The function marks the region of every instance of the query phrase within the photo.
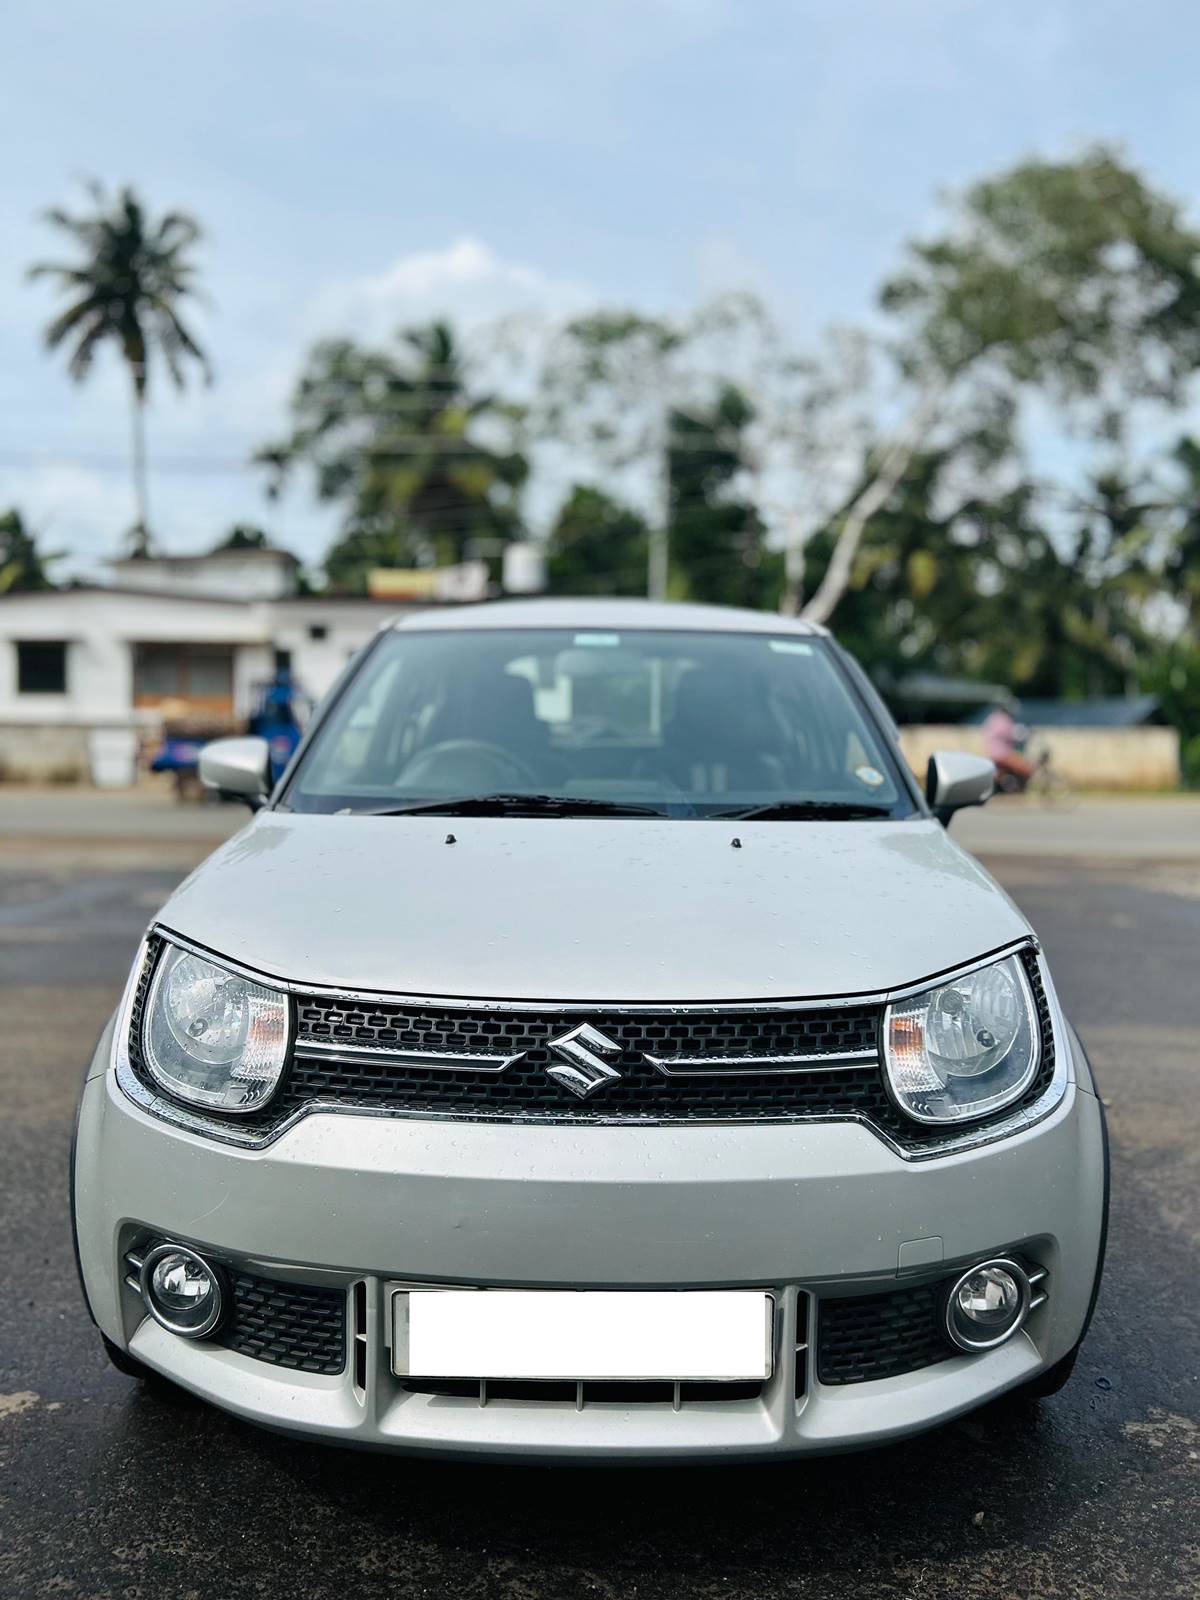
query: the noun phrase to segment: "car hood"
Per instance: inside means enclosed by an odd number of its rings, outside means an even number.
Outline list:
[[[161,914],[162,925],[229,958],[300,984],[424,995],[521,1000],[688,1002],[844,995],[901,987],[994,949],[1030,931],[1019,911],[979,865],[934,820],[772,823],[569,818],[550,819],[328,816],[264,812],[199,867],[178,889]]]

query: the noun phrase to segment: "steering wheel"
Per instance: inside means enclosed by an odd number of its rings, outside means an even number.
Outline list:
[[[416,754],[405,766],[395,780],[398,787],[449,789],[462,793],[491,791],[538,783],[536,775],[527,764],[500,745],[481,740],[453,739],[439,742]]]

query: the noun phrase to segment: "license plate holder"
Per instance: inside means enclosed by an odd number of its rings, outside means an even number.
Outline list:
[[[562,1291],[392,1287],[389,1306],[393,1372],[407,1378],[552,1381],[764,1381],[772,1375],[774,1296],[762,1290],[678,1291]]]

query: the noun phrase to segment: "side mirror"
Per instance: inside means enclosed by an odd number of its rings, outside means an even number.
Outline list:
[[[215,789],[224,797],[242,800],[256,811],[265,803],[271,787],[269,746],[266,740],[256,737],[237,737],[216,740],[200,749],[199,772],[202,783],[209,788]]]
[[[966,807],[982,805],[993,795],[995,783],[995,765],[990,759],[962,751],[938,751],[930,756],[927,769],[925,792],[927,800],[937,818],[946,825],[955,811]]]

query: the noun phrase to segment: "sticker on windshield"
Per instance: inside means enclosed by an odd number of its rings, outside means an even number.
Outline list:
[[[871,788],[877,788],[883,785],[885,781],[884,775],[877,768],[863,763],[854,769],[854,774],[860,782]]]
[[[813,652],[813,647],[807,643],[789,640],[772,639],[768,641],[769,647],[773,652],[780,653],[807,656],[811,656]]]
[[[577,633],[574,637],[574,645],[578,647],[617,647],[620,643],[620,635],[615,633]]]

